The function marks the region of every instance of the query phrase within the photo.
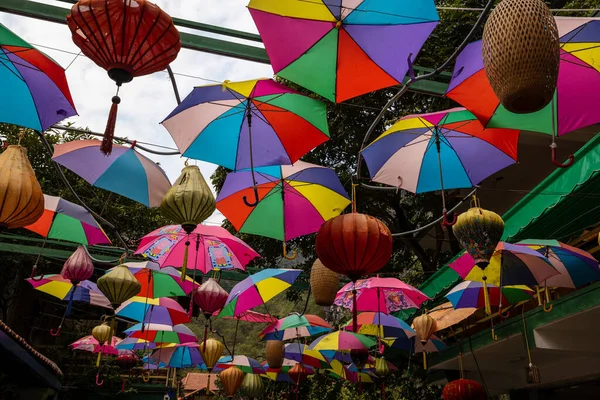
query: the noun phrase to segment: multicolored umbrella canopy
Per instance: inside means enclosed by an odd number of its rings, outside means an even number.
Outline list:
[[[172,186],[166,174],[160,166],[134,149],[135,146],[129,146],[113,145],[112,155],[107,156],[100,152],[99,148],[102,142],[98,140],[79,140],[55,145],[52,159],[56,162],[78,175],[92,185],[118,194],[140,203],[148,207],[158,207],[167,191]]]
[[[44,204],[45,210],[41,217],[32,225],[25,226],[25,228],[47,238],[68,241],[90,246],[97,244],[110,244],[111,242],[102,228],[88,211],[81,206],[58,197],[44,195]]]
[[[343,307],[353,311],[353,290],[357,291],[356,295],[357,299],[357,311],[361,312],[365,311],[382,312],[387,314],[404,309],[415,308],[419,308],[424,301],[429,300],[429,297],[417,289],[395,278],[385,278],[376,277],[348,283],[339,291],[333,304]]]
[[[265,369],[265,373],[260,375],[274,381],[281,382],[297,383],[287,374],[298,362],[288,359],[284,359],[283,363],[281,368],[270,368],[265,360],[262,365]],[[310,375],[315,373],[315,369],[308,365],[303,365],[306,370],[309,375]]]
[[[241,355],[237,355],[232,358],[231,356],[225,356],[221,357],[215,366],[216,369],[226,369],[231,366],[235,366],[242,370],[243,373],[264,374],[265,372],[265,367],[261,363],[254,359],[246,356]]]
[[[506,129],[485,129],[472,113],[462,108],[457,108],[439,112],[403,117],[361,152],[373,181],[404,189],[413,193],[422,193],[446,189],[471,188],[499,170],[516,163],[519,131]]]
[[[173,326],[164,324],[151,323],[149,324],[139,323],[125,330],[125,332],[129,337],[134,338],[142,339],[160,344],[169,343],[180,344],[182,343],[197,342],[198,340],[194,333],[186,326],[182,324]]]
[[[284,359],[298,362],[306,366],[310,366],[314,368],[329,368],[329,362],[325,358],[322,353],[316,350],[310,350],[306,345],[299,343],[288,343],[284,345]]]
[[[363,312],[357,316],[357,328],[356,333],[365,335],[374,336],[381,338],[395,338],[408,340],[416,335],[415,331],[410,326],[400,319],[394,316],[379,312]],[[345,326],[346,329],[354,332],[353,322],[349,321]]]
[[[169,225],[156,230],[143,237],[135,253],[140,254],[160,264],[163,268],[167,266],[182,267],[184,258],[186,241],[190,241],[187,269],[197,269],[203,273],[207,273],[212,270],[219,270],[236,269],[245,270],[245,266],[252,260],[261,256],[240,239],[233,235],[225,229],[217,226],[198,225],[189,236],[180,225]]]
[[[457,285],[451,290],[445,296],[451,303],[455,309],[466,308],[481,308],[485,307],[485,300],[484,285],[482,282],[464,281]],[[487,288],[490,306],[505,306],[523,301],[532,300],[533,290],[525,286],[504,286],[501,288],[495,285],[487,284]]]
[[[533,239],[519,242],[518,244],[526,246],[537,251],[545,256],[560,274],[552,277],[544,282],[544,286],[551,287],[563,287],[575,289],[596,281],[600,281],[600,269],[597,261],[592,255],[585,251],[555,240],[537,240]]]
[[[243,321],[253,323],[265,323],[270,324],[276,322],[278,319],[270,315],[257,312],[250,310],[242,313],[235,317],[233,316],[226,316],[222,318],[227,319],[231,319]],[[218,312],[213,315],[218,316]]]
[[[311,314],[303,315],[293,314],[279,320],[271,324],[259,334],[259,338],[264,341],[267,340],[286,340],[295,339],[301,337],[307,337],[329,332],[333,329],[332,326],[320,317]]]
[[[387,87],[401,84],[408,70],[408,59],[414,61],[423,45],[439,21],[434,2],[430,0],[415,1],[411,0],[318,0],[309,2],[290,0],[271,1],[267,0],[251,0],[248,7],[264,43],[274,71],[277,75],[300,85],[334,102],[339,102]]]
[[[187,312],[183,308],[177,301],[166,297],[158,298],[151,298],[135,296],[122,304],[115,311],[116,315],[127,318],[147,324],[153,324],[176,325],[190,322]]]
[[[497,246],[491,258],[488,266],[483,270],[479,267],[475,265],[473,258],[466,252],[448,265],[466,280],[471,281],[483,282],[483,278],[485,275],[487,284],[499,286],[508,286],[523,285],[531,287],[538,285],[542,285],[547,279],[560,274],[546,257],[538,252],[525,246],[511,244],[504,242],[500,242]]]
[[[22,126],[42,132],[47,130],[53,125],[69,117],[77,115],[63,68],[57,63],[9,30],[4,25],[0,24],[0,80],[3,86],[0,96],[0,122]]]
[[[199,350],[199,343],[184,343],[182,344],[168,344],[154,350],[144,361],[158,365],[163,365],[167,367],[178,368],[186,368],[199,367],[204,363]]]
[[[86,280],[78,283],[75,287],[71,281],[57,274],[51,274],[47,275],[39,276],[31,278],[26,279],[35,289],[48,294],[65,301],[69,300],[71,296],[71,291],[74,291],[72,300],[78,302],[89,304],[95,306],[112,309],[110,302],[103,293],[99,291],[95,283]]]
[[[315,99],[305,96],[270,79],[260,79],[241,82],[226,82],[222,84],[196,87],[162,123],[169,132],[183,156],[213,163],[235,170],[272,165],[288,165],[294,163],[309,151],[329,139],[329,134],[325,104]]]
[[[129,337],[124,339],[119,343],[115,346],[119,350],[146,350],[153,349],[157,347],[156,343],[137,338],[131,338]]]
[[[437,327],[437,331],[442,330],[461,322],[472,315],[477,311],[477,308],[467,308],[455,309],[449,301],[448,303],[444,303],[428,312],[428,315],[433,318],[436,322]]]
[[[333,360],[331,363],[331,368],[325,370],[326,373],[331,376],[340,379],[346,380],[352,382],[372,383],[373,381],[369,374],[361,372],[352,371],[350,367],[345,365],[339,360]]]
[[[338,177],[333,169],[299,161],[291,166],[273,166],[254,169],[254,180],[251,171],[240,171],[228,174],[217,199],[217,207],[239,232],[255,234],[285,241],[317,231],[325,221],[338,215],[349,205],[350,201]],[[254,183],[256,181],[259,201],[255,207],[248,207],[244,205],[243,197],[252,198]]]
[[[469,44],[458,57],[451,81],[446,95],[471,111],[485,125],[492,128],[506,127],[539,132],[559,136],[580,128],[600,122],[600,115],[597,111],[596,105],[600,102],[600,19],[555,17],[560,34],[560,63],[557,89],[553,101],[540,111],[528,114],[517,114],[507,111],[500,103],[490,85],[484,70],[481,41]]]
[[[85,351],[93,353],[101,353],[107,355],[119,355],[119,350],[117,346],[124,340],[113,335],[110,344],[106,343],[102,345],[91,335],[79,339],[68,346],[74,350],[78,350]]]
[[[185,280],[181,280],[181,273],[172,267],[161,268],[159,264],[151,261],[135,262],[124,263],[142,286],[137,296],[152,298],[154,299],[163,297],[186,296],[200,285],[188,276]],[[113,267],[106,272],[112,271]]]
[[[421,352],[432,353],[439,352],[444,350],[448,347],[437,335],[432,335],[430,339],[423,345],[417,337],[414,339],[414,344],[413,353],[423,353]],[[392,344],[391,348],[394,348],[394,344]]]
[[[356,334],[351,332],[341,331],[337,331],[325,335],[318,338],[310,344],[308,348],[311,350],[324,351],[346,351],[367,349],[376,345],[376,341],[364,335]]]
[[[252,275],[235,285],[231,291],[225,306],[219,314],[220,317],[240,315],[246,311],[263,304],[287,289],[292,285],[301,272],[301,270],[282,269],[264,269]]]

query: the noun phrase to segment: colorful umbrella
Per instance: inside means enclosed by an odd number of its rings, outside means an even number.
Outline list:
[[[363,311],[382,312],[387,314],[404,309],[415,308],[419,308],[424,301],[430,298],[417,289],[395,278],[382,278],[376,277],[348,283],[338,292],[334,304],[349,309],[353,312],[353,290],[356,290],[357,311],[361,312]]]
[[[350,367],[345,365],[338,360],[333,360],[331,363],[331,368],[325,370],[326,373],[331,376],[340,379],[346,380],[352,382],[372,383],[373,381],[371,377],[367,373],[361,372],[352,371]]]
[[[273,323],[266,328],[259,334],[259,338],[264,341],[267,340],[286,340],[295,339],[301,337],[307,337],[324,333],[329,332],[333,329],[331,325],[321,318],[315,315],[302,315],[294,314],[277,321]]]
[[[346,351],[367,349],[376,345],[376,341],[364,335],[356,334],[351,332],[341,331],[337,331],[325,335],[318,338],[309,345],[309,350],[328,351]]]
[[[235,170],[271,165],[288,165],[295,162],[313,148],[329,139],[325,104],[290,89],[270,79],[261,79],[234,83],[226,81],[222,84],[196,87],[162,123],[169,132],[183,156],[210,162]]]
[[[124,339],[116,345],[117,350],[142,350],[144,351],[149,349],[153,349],[157,347],[156,343],[137,338],[131,338],[129,337]]]
[[[287,374],[298,362],[288,359],[284,359],[283,363],[281,368],[270,368],[266,361],[262,364],[265,369],[265,373],[260,375],[274,381],[281,382],[297,383]],[[308,365],[303,365],[309,375],[315,373],[315,369]]]
[[[234,356],[233,359],[229,356],[224,356],[220,358],[215,367],[215,368],[220,369],[226,369],[231,366],[235,366],[241,369],[244,373],[263,374],[265,373],[265,367],[261,363],[254,359],[246,356],[241,355],[239,356]]]
[[[600,100],[600,19],[555,17],[559,31],[561,45],[559,74],[556,92],[553,101],[540,111],[528,114],[517,114],[507,111],[500,103],[490,85],[484,70],[481,41],[469,44],[458,57],[451,81],[446,95],[474,113],[483,124],[495,128],[514,128],[544,133],[555,136],[560,136],[574,130],[600,122],[600,116],[596,107]]]
[[[35,289],[66,301],[71,297],[71,292],[74,286],[71,281],[57,274],[50,274],[26,279]],[[74,291],[72,299],[73,301],[85,303],[90,305],[112,309],[110,302],[98,289],[95,283],[86,280],[78,283]]]
[[[54,146],[53,160],[81,177],[92,185],[118,194],[136,201],[148,207],[158,207],[171,185],[167,176],[160,166],[148,158],[134,150],[135,145],[129,146],[113,145],[112,154],[107,156],[100,152],[99,148],[102,142],[98,140],[78,140]]]
[[[185,242],[190,241],[187,269],[198,269],[205,274],[212,270],[225,270],[234,268],[244,270],[246,265],[255,258],[261,256],[240,239],[233,235],[225,229],[217,226],[198,225],[189,236],[180,225],[169,225],[156,230],[143,237],[135,253],[140,254],[158,263],[163,267],[170,266],[179,267],[183,265],[185,251],[186,247]]]
[[[167,367],[178,368],[188,368],[199,367],[204,363],[199,350],[199,343],[184,343],[182,344],[169,344],[154,350],[144,361],[158,365],[163,365]]]
[[[179,344],[182,343],[197,342],[197,338],[191,330],[186,326],[181,324],[173,326],[162,324],[153,323],[147,324],[139,323],[125,330],[125,332],[129,337],[134,338],[142,339],[160,344],[169,343]]]
[[[413,193],[421,193],[441,190],[445,210],[444,189],[471,188],[496,172],[516,162],[519,131],[506,129],[485,129],[473,114],[462,108],[456,108],[428,114],[413,115],[402,118],[380,136],[361,152],[373,181],[404,189]]]
[[[220,317],[229,316],[237,316],[252,308],[262,305],[291,286],[300,274],[302,270],[280,269],[264,269],[252,275],[235,285],[231,291],[225,306],[219,314]]]
[[[380,89],[401,84],[409,68],[407,58],[411,64],[440,19],[432,0],[415,1],[411,0],[384,1],[380,0],[319,0],[306,2],[290,0],[269,1],[265,0],[251,0],[248,7],[261,35],[275,74],[296,83],[334,102],[339,102]]]
[[[286,360],[290,360],[294,362],[298,362],[306,366],[310,366],[314,368],[329,368],[329,363],[322,353],[316,350],[310,350],[306,345],[299,343],[288,343],[284,345],[284,357]]]
[[[127,318],[147,324],[153,324],[176,325],[191,322],[185,309],[174,300],[166,297],[160,298],[151,298],[135,296],[124,303],[115,311],[116,315]]]
[[[596,281],[600,281],[600,269],[597,261],[592,255],[585,251],[568,245],[555,240],[534,240],[520,241],[518,244],[526,246],[537,251],[545,256],[560,274],[552,277],[544,282],[544,286],[551,287],[563,287],[575,289]]]
[[[64,70],[60,65],[0,24],[0,80],[3,86],[0,96],[0,122],[18,125],[36,130],[41,132],[45,131],[54,124],[72,116],[77,115],[67,82]]]
[[[111,343],[107,344],[100,345],[98,341],[91,335],[79,339],[69,345],[73,350],[78,350],[85,351],[93,353],[101,353],[107,355],[119,355],[119,348],[117,347],[123,340],[115,336],[112,336]]]
[[[298,161],[292,166],[276,166],[256,168],[254,178],[251,171],[241,171],[228,174],[223,186],[217,198],[217,207],[239,232],[255,234],[285,241],[318,231],[323,222],[340,214],[351,203],[334,170],[329,168]],[[244,207],[243,198],[249,198],[256,182],[259,202],[255,207]]]
[[[409,340],[417,334],[415,332],[410,326],[400,319],[394,316],[385,314],[380,312],[363,312],[357,316],[357,326],[356,333],[365,335],[374,336],[381,338],[395,338]],[[352,320],[345,325],[346,330],[355,331]]]
[[[455,309],[466,308],[481,308],[485,307],[485,300],[484,285],[482,282],[464,281],[457,285],[451,290],[445,296],[451,303]],[[531,300],[534,291],[526,286],[503,286],[502,288],[487,283],[487,288],[490,305],[498,307],[517,303],[523,301]]]
[[[161,269],[160,265],[154,262],[146,261],[144,262],[136,262],[124,263],[142,286],[138,295],[143,297],[154,298],[180,296],[186,296],[200,285],[191,278],[187,276],[185,280],[181,280],[181,274],[174,267],[166,267]],[[107,272],[115,269],[111,268]]]
[[[531,287],[542,284],[551,277],[559,274],[547,258],[538,252],[525,246],[511,244],[504,242],[500,242],[491,258],[488,266],[483,270],[477,266],[471,256],[467,252],[448,265],[453,269],[462,277],[466,280],[471,281],[483,282],[485,275],[487,284],[499,286],[510,286],[523,285]]]
[[[65,200],[59,197],[44,195],[45,209],[41,217],[34,224],[24,227],[27,229],[47,238],[68,241],[78,243],[85,245],[106,244],[111,244],[110,240],[106,235],[102,228],[88,211],[83,207]]]
[[[253,323],[265,323],[270,324],[276,322],[277,318],[269,315],[249,310],[240,314],[236,317],[230,316],[225,316],[224,319],[233,319]],[[218,312],[213,315],[218,316]]]
[[[439,352],[445,350],[447,346],[438,336],[432,335],[430,339],[423,345],[417,337],[415,337],[414,342],[414,346],[413,353],[422,353],[420,352],[432,353]],[[392,344],[392,349],[395,346]]]

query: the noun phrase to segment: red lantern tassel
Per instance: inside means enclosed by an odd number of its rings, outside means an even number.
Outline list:
[[[104,154],[108,156],[112,153],[113,141],[116,124],[117,115],[118,109],[118,105],[121,101],[120,97],[117,95],[112,97],[112,105],[110,110],[104,135],[102,143],[100,147],[100,151]]]

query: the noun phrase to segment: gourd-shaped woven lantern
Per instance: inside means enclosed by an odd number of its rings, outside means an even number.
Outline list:
[[[542,0],[503,0],[492,10],[484,29],[482,45],[484,67],[491,86],[500,101],[507,110],[516,113],[531,113],[544,108],[553,98],[557,83],[560,59],[560,45],[557,25],[549,9]]]
[[[242,385],[242,390],[249,398],[253,398],[260,399],[264,392],[265,391],[264,384],[260,375],[249,373],[247,373],[244,378]]]
[[[336,217],[325,222],[318,232],[316,239],[316,252],[321,262],[332,271],[345,275],[354,281],[365,275],[379,271],[389,260],[392,253],[392,235],[389,229],[382,221],[367,215],[356,213],[351,213]]]
[[[90,279],[92,276],[94,271],[94,267],[91,259],[83,246],[79,246],[76,250],[66,261],[63,266],[61,273],[63,277],[70,280],[74,284]]]
[[[216,364],[221,356],[223,352],[224,346],[221,342],[213,338],[209,338],[202,343],[199,348],[202,358],[209,372],[211,372],[213,368]]]
[[[487,399],[486,391],[480,383],[472,380],[464,379],[458,379],[450,382],[443,388],[442,397],[445,400],[483,400]]]
[[[333,305],[337,292],[339,289],[339,274],[329,269],[323,265],[318,258],[313,264],[311,269],[310,278],[311,293],[312,293],[315,303],[320,306],[324,306],[324,307]]]
[[[176,59],[181,47],[180,36],[172,21],[171,17],[154,4],[145,0],[79,0],[71,9],[71,14],[67,16],[67,23],[71,31],[73,42],[81,49],[82,53],[108,72],[109,77],[114,80],[119,88],[124,83],[130,82],[134,77],[146,75],[166,69],[169,64]],[[101,151],[106,154],[111,154],[118,105],[121,101],[117,93],[112,99],[113,104],[110,111]]]
[[[266,359],[268,364],[270,368],[276,369],[281,368],[284,360],[285,350],[283,341],[274,340],[270,340],[266,342]]]
[[[36,178],[34,171],[27,157],[27,151],[24,147],[17,145],[10,145],[0,156],[0,228],[20,228],[34,223],[41,217],[44,211],[44,197],[39,183]]]
[[[375,368],[375,373],[378,377],[383,378],[387,377],[391,372],[391,371],[387,362],[385,358],[381,357],[376,359]]]
[[[228,398],[232,398],[234,396],[241,386],[244,378],[244,373],[237,366],[232,366],[220,373],[219,377],[225,393]]]
[[[213,194],[197,166],[185,166],[181,174],[163,198],[160,208],[163,215],[168,218],[181,225],[184,230],[189,234],[202,222],[212,215],[216,207],[216,202]]]
[[[288,372],[288,374],[290,378],[294,384],[299,385],[305,381],[308,375],[308,370],[300,363],[296,363]]]
[[[97,280],[98,289],[104,294],[113,305],[118,305],[138,294],[141,289],[141,285],[139,282],[131,272],[127,266],[123,265],[119,265],[106,274],[101,277]]]

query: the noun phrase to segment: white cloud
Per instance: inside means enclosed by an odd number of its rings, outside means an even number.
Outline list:
[[[159,123],[176,105],[170,81],[165,71],[148,76],[137,78],[120,89],[121,102],[115,135],[174,148],[174,143],[166,130]],[[80,127],[87,127],[96,132],[103,132],[111,102],[111,98],[115,93],[116,87],[103,70],[86,57],[80,56],[67,68],[67,76],[79,116],[68,120]],[[247,0],[227,0],[225,7],[223,0],[155,0],[157,4],[172,16],[209,24],[256,33],[256,29],[246,7]],[[172,65],[173,72],[219,81],[228,80],[235,81],[273,75],[270,66],[251,62],[183,49]],[[76,56],[64,52],[78,53],[79,49],[72,43],[68,26],[4,13],[0,13],[0,22],[27,41],[38,45],[57,48],[63,51],[40,48],[64,67],[69,65]],[[147,156],[160,163],[172,181],[176,179],[185,161],[177,156]],[[176,76],[182,98],[186,96],[193,87],[210,83],[199,79]],[[217,166],[199,161],[195,161],[208,181]],[[222,222],[223,216],[216,211],[208,222]],[[52,0],[41,0],[40,2],[56,6],[62,3]],[[201,32],[181,29],[185,31],[206,36],[216,36]],[[246,43],[239,40],[223,38]]]

